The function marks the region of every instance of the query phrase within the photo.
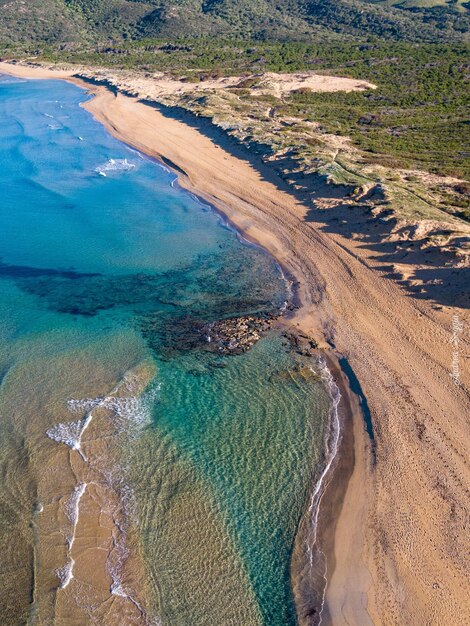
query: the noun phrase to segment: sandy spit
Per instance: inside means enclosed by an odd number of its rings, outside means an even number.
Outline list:
[[[432,301],[412,297],[384,273],[370,248],[355,240],[306,219],[307,207],[288,193],[284,183],[269,168],[240,151],[221,135],[216,143],[189,122],[177,121],[157,108],[121,94],[115,95],[102,87],[93,87],[95,97],[84,106],[118,138],[150,155],[171,162],[184,173],[179,182],[222,210],[236,226],[269,250],[298,280],[302,307],[291,323],[320,340],[325,351],[346,356],[368,403],[375,434],[375,463],[359,410],[352,410],[349,428],[353,461],[337,468],[336,493],[345,492],[339,504],[332,493],[325,493],[323,517],[328,520],[328,508],[336,513],[329,527],[328,584],[322,622],[337,625],[470,624],[469,517],[470,456],[468,338],[469,315],[466,311],[450,306],[436,307]],[[39,78],[70,78],[71,73],[0,64],[0,72]],[[307,611],[298,617],[302,626],[316,623],[316,617]],[[457,358],[460,385],[451,378],[452,365]],[[352,398],[350,407],[358,406],[358,398]],[[321,200],[323,190],[319,187],[317,197]]]

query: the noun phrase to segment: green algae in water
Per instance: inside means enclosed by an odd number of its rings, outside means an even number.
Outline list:
[[[66,83],[15,81],[0,84],[1,131],[0,180],[4,192],[0,209],[0,400],[1,428],[0,464],[8,481],[0,487],[0,535],[4,565],[0,580],[5,591],[0,613],[4,623],[28,614],[30,601],[32,530],[37,502],[44,498],[44,484],[56,484],[45,476],[61,476],[61,468],[52,467],[59,444],[46,438],[46,431],[67,419],[68,400],[105,396],[131,367],[150,360],[157,366],[150,409],[151,422],[143,429],[138,425],[121,449],[120,480],[131,489],[146,574],[142,582],[151,604],[150,614],[164,624],[272,625],[296,624],[289,575],[291,553],[299,519],[306,506],[320,457],[330,398],[316,379],[294,374],[310,364],[291,352],[285,340],[274,330],[263,337],[248,353],[226,357],[204,351],[192,335],[200,324],[249,314],[268,315],[275,313],[286,299],[286,286],[279,268],[261,249],[242,242],[212,211],[171,184],[174,176],[112,138],[79,106],[84,92]],[[51,615],[55,574],[38,570],[46,582],[36,599],[40,615]],[[45,507],[66,496],[57,480],[57,493],[46,495]],[[22,571],[16,587],[10,571]]]

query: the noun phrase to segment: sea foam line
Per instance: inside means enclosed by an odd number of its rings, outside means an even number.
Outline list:
[[[86,462],[87,460],[81,449],[81,441],[84,433],[93,419],[92,410],[83,419],[76,421],[61,423],[55,425],[46,431],[46,435],[51,439],[59,443],[63,443],[79,453],[83,460]]]
[[[111,587],[111,594],[117,596],[122,597],[130,601],[137,609],[140,613],[142,618],[143,618],[147,621],[146,611],[143,608],[135,598],[126,592],[118,580],[113,580]],[[158,622],[155,623],[158,624]]]
[[[327,389],[331,402],[329,410],[329,428],[325,439],[326,463],[320,477],[315,486],[308,511],[312,516],[312,527],[313,533],[307,538],[307,552],[309,556],[310,566],[312,569],[314,556],[313,549],[317,540],[318,520],[320,508],[320,502],[324,492],[324,484],[338,451],[340,438],[340,429],[339,406],[341,398],[341,394],[332,374],[328,367],[324,358],[320,357],[319,362],[321,377]],[[321,624],[325,598],[327,578],[326,579],[326,568],[323,574],[325,582],[322,593],[321,604],[319,614]]]
[[[73,578],[73,569],[75,562],[71,554],[72,548],[75,541],[77,527],[79,519],[79,513],[80,501],[86,490],[87,483],[79,483],[74,489],[67,503],[67,514],[72,525],[71,532],[67,537],[68,552],[69,560],[63,567],[56,570],[56,572],[60,582],[60,588],[65,589],[69,584]]]

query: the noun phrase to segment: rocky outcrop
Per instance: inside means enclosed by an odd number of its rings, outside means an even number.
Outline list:
[[[298,354],[302,356],[315,356],[318,346],[315,340],[302,333],[289,330],[285,330],[283,335],[288,341],[292,349]]]
[[[261,316],[250,315],[240,317],[218,320],[205,325],[202,330],[202,334],[206,344],[206,349],[223,354],[240,354],[249,350],[272,326],[273,322],[277,316],[272,315],[266,316]]]

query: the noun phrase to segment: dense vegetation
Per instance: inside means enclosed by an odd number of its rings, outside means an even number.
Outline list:
[[[470,127],[468,117],[470,106],[469,80],[470,76],[470,48],[466,46],[393,44],[382,46],[351,46],[329,51],[330,60],[320,53],[320,66],[358,78],[365,78],[378,85],[377,91],[321,94],[317,93],[296,93],[284,105],[292,114],[320,122],[329,131],[349,135],[357,145],[370,153],[369,159],[388,166],[418,167],[429,171],[470,178]]]
[[[430,0],[431,7],[419,0],[408,0],[411,4],[385,1],[349,0],[27,0],[0,0],[0,43],[23,44],[46,43],[61,46],[114,41],[126,39],[138,40],[143,38],[212,36],[261,40],[281,40],[326,41],[338,34],[350,37],[376,36],[389,39],[427,42],[459,40],[468,36],[469,16],[466,4],[458,1]]]

